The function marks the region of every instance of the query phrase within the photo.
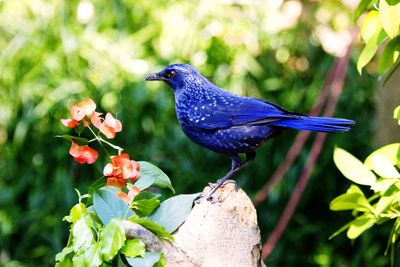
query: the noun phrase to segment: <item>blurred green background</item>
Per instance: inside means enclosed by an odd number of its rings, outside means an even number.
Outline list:
[[[149,161],[159,166],[169,175],[178,193],[198,192],[210,181],[215,181],[230,168],[230,160],[191,143],[182,133],[175,116],[172,91],[161,83],[145,83],[143,77],[172,63],[183,62],[192,64],[216,84],[239,94],[264,98],[295,112],[309,113],[335,57],[341,55],[348,39],[347,30],[354,27],[352,8],[358,3],[350,0],[334,1],[283,1],[221,0],[215,1],[107,0],[24,0],[12,1],[0,0],[0,266],[47,266],[53,264],[55,255],[67,242],[67,223],[61,220],[77,200],[74,187],[85,193],[89,184],[100,177],[106,159],[102,158],[93,166],[77,165],[68,154],[69,143],[53,136],[70,133],[58,120],[69,116],[68,109],[74,103],[88,97],[94,99],[100,111],[109,111],[117,115],[123,124],[123,132],[117,136],[115,143],[125,148],[133,159]],[[335,116],[354,119],[358,123],[350,133],[330,135],[299,206],[276,248],[265,263],[269,266],[387,266],[390,260],[383,255],[390,226],[379,231],[368,232],[353,244],[343,235],[328,241],[329,236],[350,218],[329,211],[329,202],[348,187],[349,183],[334,167],[332,157],[334,144],[342,147],[362,159],[374,149],[374,130],[376,79],[367,73],[360,77],[354,66],[362,44],[357,44],[353,51],[343,92]],[[297,133],[289,130],[260,149],[256,161],[239,174],[237,181],[250,196],[254,196],[281,162]],[[301,153],[300,158],[264,203],[256,208],[264,242],[275,225],[291,194],[309,153],[310,141]]]

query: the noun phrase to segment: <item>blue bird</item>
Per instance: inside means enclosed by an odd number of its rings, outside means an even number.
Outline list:
[[[315,117],[287,111],[279,106],[261,99],[240,96],[219,88],[204,77],[191,65],[183,64],[173,64],[159,72],[147,75],[144,80],[151,81],[163,81],[173,89],[175,98],[175,107],[178,120],[183,132],[194,142],[211,150],[225,155],[231,158],[232,164],[231,169],[226,175],[219,179],[206,198],[210,199],[213,193],[228,179],[254,159],[256,155],[256,151],[264,142],[280,133],[287,128],[310,131],[325,132],[344,132],[349,130],[355,121],[339,118]],[[243,162],[238,154],[245,154],[246,158]]]

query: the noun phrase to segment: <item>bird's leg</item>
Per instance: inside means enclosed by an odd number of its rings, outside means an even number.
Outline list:
[[[230,171],[223,177],[218,180],[206,197],[207,200],[210,200],[215,191],[227,180],[231,177],[237,172],[249,164],[255,158],[256,154],[253,150],[253,152],[246,153],[246,159],[243,163],[238,155],[235,155],[231,157],[232,161],[232,166]]]

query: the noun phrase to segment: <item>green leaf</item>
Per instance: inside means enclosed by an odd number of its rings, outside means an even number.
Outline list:
[[[160,238],[172,241],[174,240],[172,235],[162,226],[148,219],[136,216],[132,216],[129,220],[140,225],[144,227],[150,231],[155,234]]]
[[[128,218],[135,214],[124,201],[118,197],[116,193],[118,189],[106,186],[94,193],[93,198],[93,205],[96,212],[99,217],[105,226],[108,222],[114,218]]]
[[[85,255],[83,252],[82,254],[74,256],[72,259],[72,263],[74,264],[71,264],[75,267],[76,266],[86,266],[84,267],[88,266],[85,264]]]
[[[358,184],[365,185],[369,185],[371,186],[375,184],[376,180],[376,176],[360,161],[352,155],[343,149],[337,147],[334,151],[334,161],[336,165],[345,177],[354,182]]]
[[[376,210],[375,215],[378,216],[383,212],[387,210],[393,201],[395,201],[399,199],[400,192],[396,185],[391,185],[382,196],[376,204]]]
[[[86,206],[82,203],[78,203],[72,207],[70,211],[70,214],[67,218],[66,216],[66,220],[72,223],[75,223],[85,215],[87,214]]]
[[[96,242],[96,243],[91,246],[84,254],[85,267],[86,266],[99,266],[101,265],[103,261],[102,260],[100,251],[99,247],[99,243]]]
[[[136,200],[149,199],[156,198],[160,198],[161,196],[161,194],[152,192],[145,191],[141,191],[138,195],[136,195],[134,199]]]
[[[382,74],[391,68],[395,64],[398,59],[399,55],[400,43],[400,37],[397,37],[389,42],[384,49],[380,57],[378,62],[377,71]]]
[[[398,34],[400,25],[400,3],[396,5],[390,5],[385,1],[387,0],[380,0],[379,3],[379,13],[381,20],[381,21],[383,28],[387,34],[391,39],[395,38]]]
[[[190,212],[192,208],[193,202],[201,193],[194,193],[196,194],[184,195],[179,195],[168,199],[161,203],[160,207],[149,217],[151,220],[165,227],[167,231],[171,233],[177,229],[186,219]]]
[[[387,37],[386,33],[382,30],[380,30],[380,31],[373,35],[362,51],[358,59],[357,65],[357,69],[360,74],[362,73],[362,68],[368,64],[372,59],[376,53],[380,44],[384,41]]]
[[[134,185],[140,188],[140,190],[143,190],[151,186],[153,186],[161,188],[168,188],[174,193],[176,192],[175,191],[168,176],[160,169],[156,166],[148,162],[144,161],[139,161],[140,169],[140,177],[138,180]]]
[[[99,243],[99,247],[102,255],[105,260],[110,261],[117,254],[119,250],[124,244],[125,238],[126,240],[125,234],[122,223],[119,219],[112,219],[104,228],[100,233]]]
[[[81,146],[86,145],[90,142],[85,138],[72,136],[70,135],[57,135],[54,137],[61,138],[62,138],[66,140],[71,142],[73,141],[77,144]]]
[[[144,257],[145,253],[145,244],[139,239],[132,239],[126,241],[124,246],[121,248],[120,252],[126,256],[129,257],[134,258],[138,256],[143,257]]]
[[[374,225],[375,221],[374,217],[370,215],[364,215],[357,218],[351,222],[349,228],[347,232],[347,237],[350,239],[355,239],[365,231]]]
[[[357,186],[353,185],[350,187],[357,187],[357,191],[356,193],[354,189],[349,189],[348,192],[337,197],[330,203],[330,209],[335,211],[344,210],[355,210],[365,212],[373,212],[373,208],[368,201],[362,192]]]
[[[78,255],[80,251],[83,251],[90,247],[94,241],[94,237],[93,232],[88,223],[86,217],[82,217],[72,226],[73,246],[74,250]]]
[[[91,184],[90,185],[88,189],[88,193],[91,195],[92,195],[101,188],[105,186],[106,184],[106,178],[104,177],[102,177],[96,180]]]
[[[134,258],[126,257],[126,259],[130,266],[139,267],[153,267],[161,258],[161,253],[159,252],[146,252],[143,258],[139,257]]]
[[[56,254],[55,259],[58,262],[63,262],[66,256],[74,252],[74,251],[73,247],[64,247],[62,251]]]
[[[388,178],[382,178],[378,180],[371,188],[374,192],[384,192],[392,185],[400,181],[400,180],[395,178],[396,179]]]
[[[157,208],[160,204],[160,200],[156,198],[151,198],[153,199],[148,199],[134,200],[132,206],[136,213],[140,216],[144,217],[150,215],[156,207]]]
[[[355,20],[357,20],[364,12],[368,7],[372,1],[373,0],[361,0],[361,1],[357,7],[355,11]]]
[[[382,25],[380,20],[379,13],[379,12],[374,10],[369,12],[368,13],[365,17],[361,25],[360,33],[362,38],[365,43],[368,43],[370,39],[382,29]]]
[[[394,143],[382,147],[378,149],[369,155],[366,159],[364,164],[370,169],[373,169],[373,158],[377,155],[383,157],[389,161],[392,165],[395,165],[399,163],[400,159],[400,143]],[[399,164],[398,167],[400,167]]]
[[[378,153],[373,153],[372,155],[367,158],[369,158],[368,163],[369,163],[368,167],[372,167],[371,169],[380,176],[386,178],[400,178],[400,174],[397,170],[392,164],[390,160],[390,159],[387,158]]]
[[[153,266],[156,267],[166,267],[166,259],[163,253],[161,253],[160,260]]]
[[[400,106],[397,106],[394,111],[393,117],[395,118],[393,119],[398,119],[400,122]]]

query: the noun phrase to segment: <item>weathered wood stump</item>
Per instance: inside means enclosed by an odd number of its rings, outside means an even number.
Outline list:
[[[213,200],[200,199],[194,206],[190,214],[186,220],[173,235],[175,240],[174,243],[163,241],[158,244],[149,244],[145,242],[149,249],[158,251],[160,247],[166,258],[167,266],[176,267],[217,267],[221,266],[238,267],[258,267],[265,266],[261,260],[261,243],[259,227],[258,228],[256,211],[251,201],[244,191],[238,187],[233,181],[228,181],[216,191],[213,196]],[[209,192],[210,188],[206,187],[203,192],[204,196]]]

